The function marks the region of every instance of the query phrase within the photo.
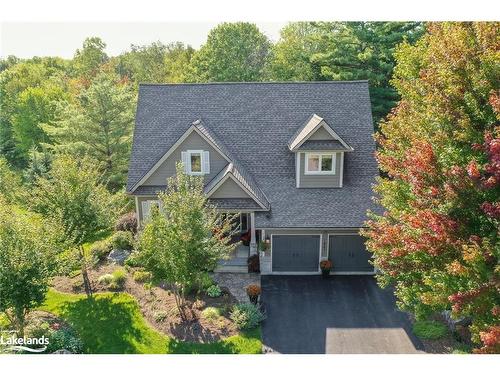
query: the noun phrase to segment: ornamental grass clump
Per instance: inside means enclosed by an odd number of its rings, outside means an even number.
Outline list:
[[[230,314],[230,318],[236,325],[240,329],[247,330],[255,327],[259,325],[261,321],[265,320],[265,315],[261,311],[258,306],[251,303],[241,303],[234,306]]]

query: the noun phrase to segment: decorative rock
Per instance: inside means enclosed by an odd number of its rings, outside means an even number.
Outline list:
[[[446,322],[448,326],[451,331],[455,331],[460,327],[467,327],[472,323],[471,318],[467,317],[465,317],[457,319],[452,318],[451,313],[452,312],[447,310],[442,312],[442,316]]]
[[[123,265],[125,261],[130,255],[130,251],[126,250],[118,249],[113,249],[108,256],[108,260],[114,263],[121,265]]]

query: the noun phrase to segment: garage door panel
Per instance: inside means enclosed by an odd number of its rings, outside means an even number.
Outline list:
[[[320,235],[273,235],[272,240],[272,268],[273,272],[317,272],[319,263]]]
[[[331,235],[329,238],[329,258],[333,264],[333,272],[373,272],[373,266],[368,262],[371,258],[371,253],[366,250],[365,239],[358,235]]]

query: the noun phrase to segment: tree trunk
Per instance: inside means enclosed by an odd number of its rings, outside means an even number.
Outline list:
[[[87,263],[85,257],[83,246],[80,247],[81,266],[81,270],[85,292],[88,298],[92,298],[93,292],[92,287],[90,279],[88,275],[87,267]]]
[[[174,283],[172,283],[171,286],[175,299],[176,305],[178,309],[181,318],[184,322],[187,318],[184,309],[185,302],[182,294],[178,286]]]
[[[22,309],[15,309],[15,316],[16,326],[18,334],[18,337],[24,337],[25,321],[25,313],[24,309],[20,308]]]

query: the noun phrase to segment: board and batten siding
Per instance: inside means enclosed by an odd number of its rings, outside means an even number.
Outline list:
[[[210,152],[210,173],[205,175],[204,174],[205,181],[209,181],[214,177],[228,164],[227,160],[204,139],[197,133],[193,130],[189,135],[161,165],[147,179],[142,185],[165,185],[167,178],[175,175],[176,169],[176,163],[181,160],[181,152],[189,150],[201,150]]]
[[[299,155],[300,160],[300,164],[299,175],[300,173],[298,188],[324,188],[341,187],[341,173],[343,173],[341,166],[342,159],[341,152],[335,152],[335,174],[331,175],[317,175],[305,174],[305,153],[301,152]],[[323,153],[320,151],[316,152],[309,152],[312,153]]]

